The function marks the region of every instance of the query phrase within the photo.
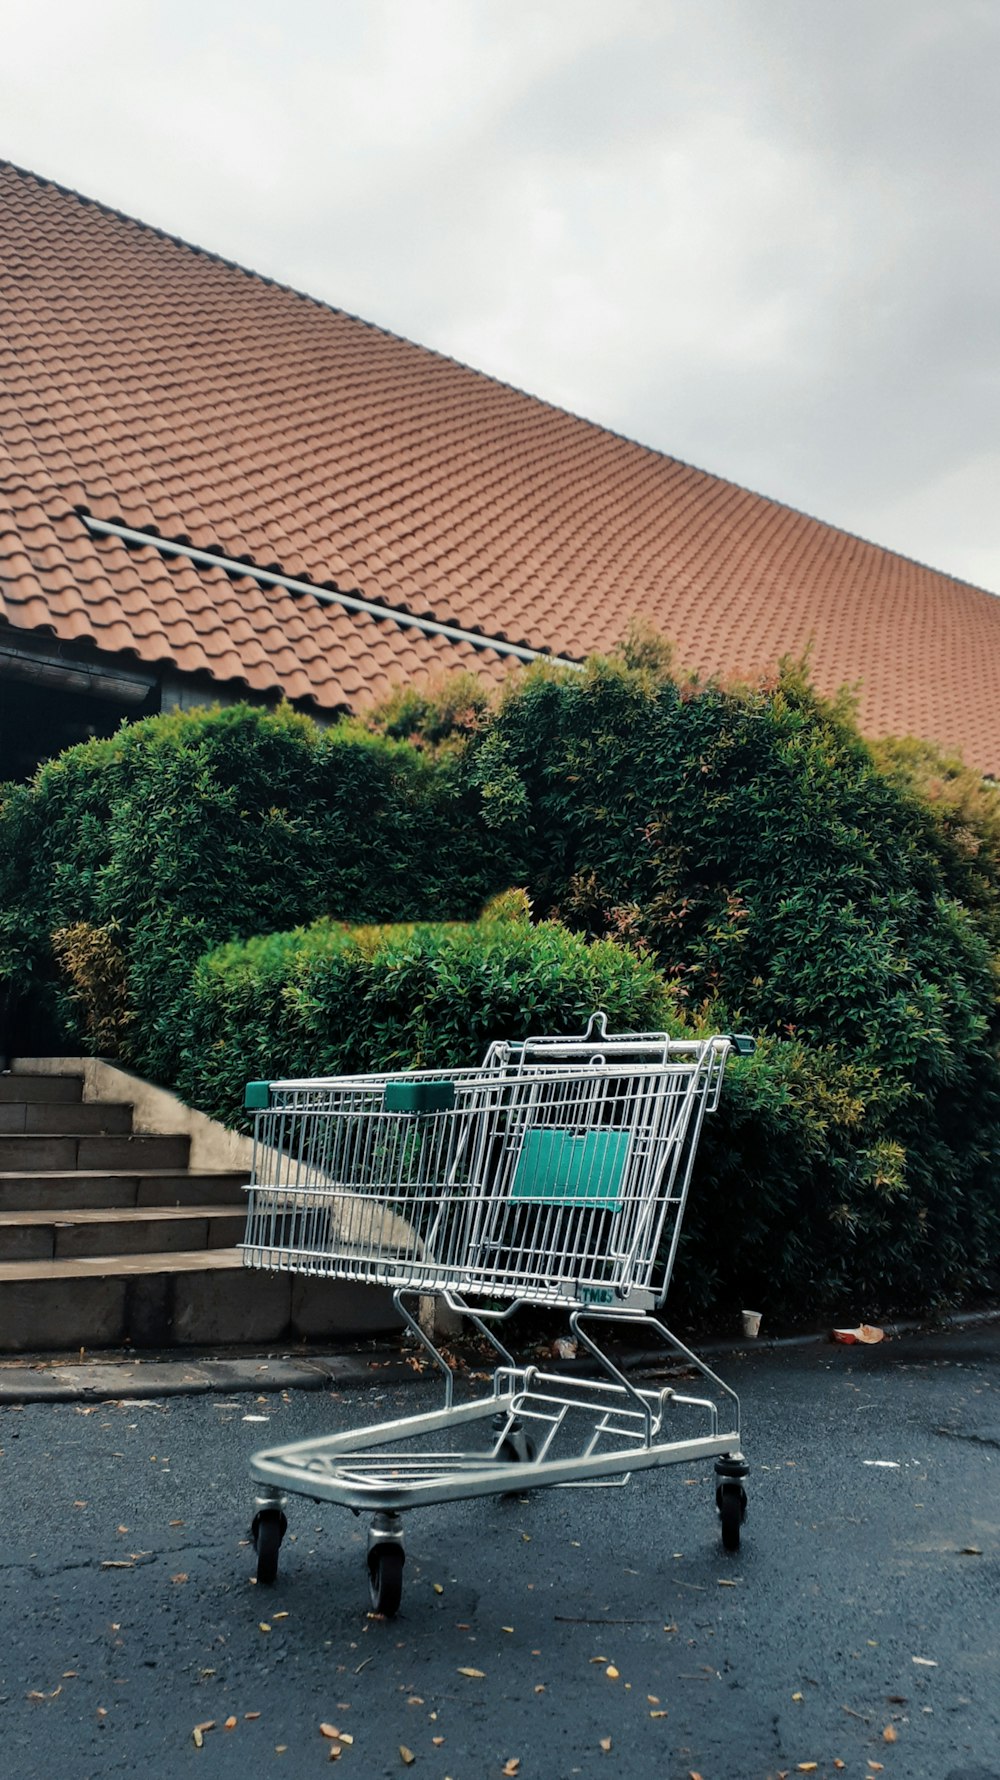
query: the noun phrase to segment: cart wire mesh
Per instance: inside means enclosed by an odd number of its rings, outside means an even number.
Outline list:
[[[480,1069],[402,1072],[252,1085],[267,1102],[258,1109],[243,1258],[248,1267],[340,1278],[417,1292],[465,1294],[561,1305],[652,1305],[666,1293],[703,1114],[716,1106],[731,1041],[724,1037],[678,1042],[663,1034],[633,1034],[594,1040],[540,1039],[492,1045]]]

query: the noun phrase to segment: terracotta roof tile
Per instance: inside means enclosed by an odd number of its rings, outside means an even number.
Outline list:
[[[860,682],[862,723],[871,733],[909,729],[963,749],[969,761],[1000,774],[1000,600],[569,414],[0,162],[3,328],[0,338],[0,619],[154,662],[334,709],[383,696],[393,683],[461,665],[497,679],[509,664],[489,648],[456,643],[170,556],[89,535],[76,509],[281,572],[478,633],[574,656],[614,645],[633,616],[645,617],[676,642],[679,660],[703,672],[756,671],[813,644],[813,671],[822,688]]]

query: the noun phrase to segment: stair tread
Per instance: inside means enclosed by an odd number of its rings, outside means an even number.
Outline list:
[[[193,1220],[241,1216],[240,1205],[216,1205],[209,1203],[160,1207],[72,1208],[58,1207],[0,1212],[0,1229],[28,1225],[36,1227],[52,1224],[115,1224],[121,1222],[151,1222],[187,1219]]]
[[[28,1281],[147,1275],[151,1274],[235,1270],[242,1268],[242,1252],[237,1247],[131,1255],[91,1256],[41,1261],[0,1262],[0,1283],[22,1283]]]
[[[123,1169],[97,1168],[86,1169],[64,1168],[53,1170],[0,1170],[0,1185],[8,1181],[24,1179],[27,1175],[34,1180],[64,1180],[69,1177],[83,1181],[99,1179],[148,1179],[184,1181],[188,1180],[203,1181],[215,1179],[231,1179],[235,1176],[249,1178],[249,1170],[240,1168],[209,1170],[151,1167]]]

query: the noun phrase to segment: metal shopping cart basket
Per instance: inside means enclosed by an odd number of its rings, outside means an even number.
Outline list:
[[[255,1149],[243,1257],[247,1266],[389,1286],[400,1315],[444,1374],[444,1403],[439,1410],[273,1448],[250,1462],[258,1490],[253,1529],[259,1583],[275,1581],[289,1494],[373,1512],[367,1560],[372,1605],[386,1616],[399,1610],[404,1558],[402,1511],[422,1505],[549,1486],[609,1486],[652,1467],[713,1457],[723,1546],[736,1551],[747,1504],[737,1396],[653,1314],[666,1298],[703,1117],[717,1106],[730,1050],[752,1050],[753,1040],[720,1036],[680,1042],[663,1033],[607,1034],[604,1014],[596,1014],[583,1038],[545,1037],[492,1044],[480,1069],[378,1073],[354,1077],[249,1084],[246,1104],[256,1110]],[[438,1297],[469,1319],[497,1355],[491,1391],[471,1402],[455,1403],[452,1370],[414,1313],[420,1296]],[[506,1344],[508,1319],[524,1304],[565,1308],[575,1341],[594,1364],[587,1378],[517,1362]],[[633,1384],[600,1344],[612,1326],[625,1325],[633,1341],[656,1335],[712,1388],[702,1397]]]

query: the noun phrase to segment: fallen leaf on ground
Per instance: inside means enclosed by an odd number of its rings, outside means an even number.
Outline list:
[[[893,1743],[898,1740],[898,1733],[893,1725],[889,1724],[884,1729],[882,1735],[883,1741],[887,1743]]]
[[[261,1713],[258,1711],[244,1713],[245,1720],[250,1721],[256,1721],[261,1717]]]
[[[666,1718],[668,1714],[667,1710],[662,1708],[657,1710],[651,1710],[649,1714],[651,1719],[659,1719]]]
[[[609,1737],[599,1739],[600,1747],[604,1752],[610,1752],[612,1745],[612,1739]]]
[[[195,1728],[199,1733],[205,1733],[214,1729],[216,1721],[204,1721],[198,1724]]]
[[[341,1732],[339,1736],[339,1739],[341,1743],[348,1746],[352,1746],[354,1741],[353,1735]]]
[[[614,1665],[610,1664],[606,1667],[605,1671],[606,1677],[614,1680],[618,1679],[620,1672]]]
[[[189,1580],[188,1573],[181,1572],[174,1575],[170,1578],[171,1583],[176,1585],[185,1583]]]
[[[328,1723],[321,1723],[319,1727],[320,1734],[325,1738],[333,1740],[340,1738],[340,1733],[337,1728]]]
[[[230,1715],[224,1722],[223,1729],[226,1731],[231,1731],[236,1728],[239,1719],[234,1715]]]
[[[412,1751],[406,1745],[399,1745],[399,1752],[403,1763],[408,1766],[413,1764],[415,1757]]]
[[[442,1595],[444,1591],[443,1586],[439,1583],[433,1583],[433,1590],[437,1595]]]
[[[911,1660],[915,1665],[922,1666],[939,1666],[935,1659],[929,1659],[919,1656],[912,1656]]]
[[[961,1555],[982,1555],[982,1548],[972,1545],[966,1545],[961,1548]]]
[[[438,1747],[442,1746],[445,1740],[442,1736],[432,1737],[432,1742],[433,1746]]]
[[[484,1672],[472,1667],[460,1667],[457,1672],[468,1678],[485,1678]]]
[[[807,1762],[801,1762],[796,1765],[799,1772],[815,1772],[819,1764],[813,1760]]]
[[[103,1569],[118,1568],[130,1568],[134,1567],[133,1562],[126,1560],[103,1560],[100,1566]]]
[[[272,1628],[270,1623],[266,1622],[259,1622],[259,1631],[265,1634],[270,1633]]]
[[[192,1734],[192,1738],[195,1745],[198,1749],[202,1748],[204,1740],[203,1734],[198,1727],[194,1727]]]
[[[511,1757],[504,1764],[502,1771],[504,1776],[512,1777],[517,1775],[520,1765],[520,1758]]]

